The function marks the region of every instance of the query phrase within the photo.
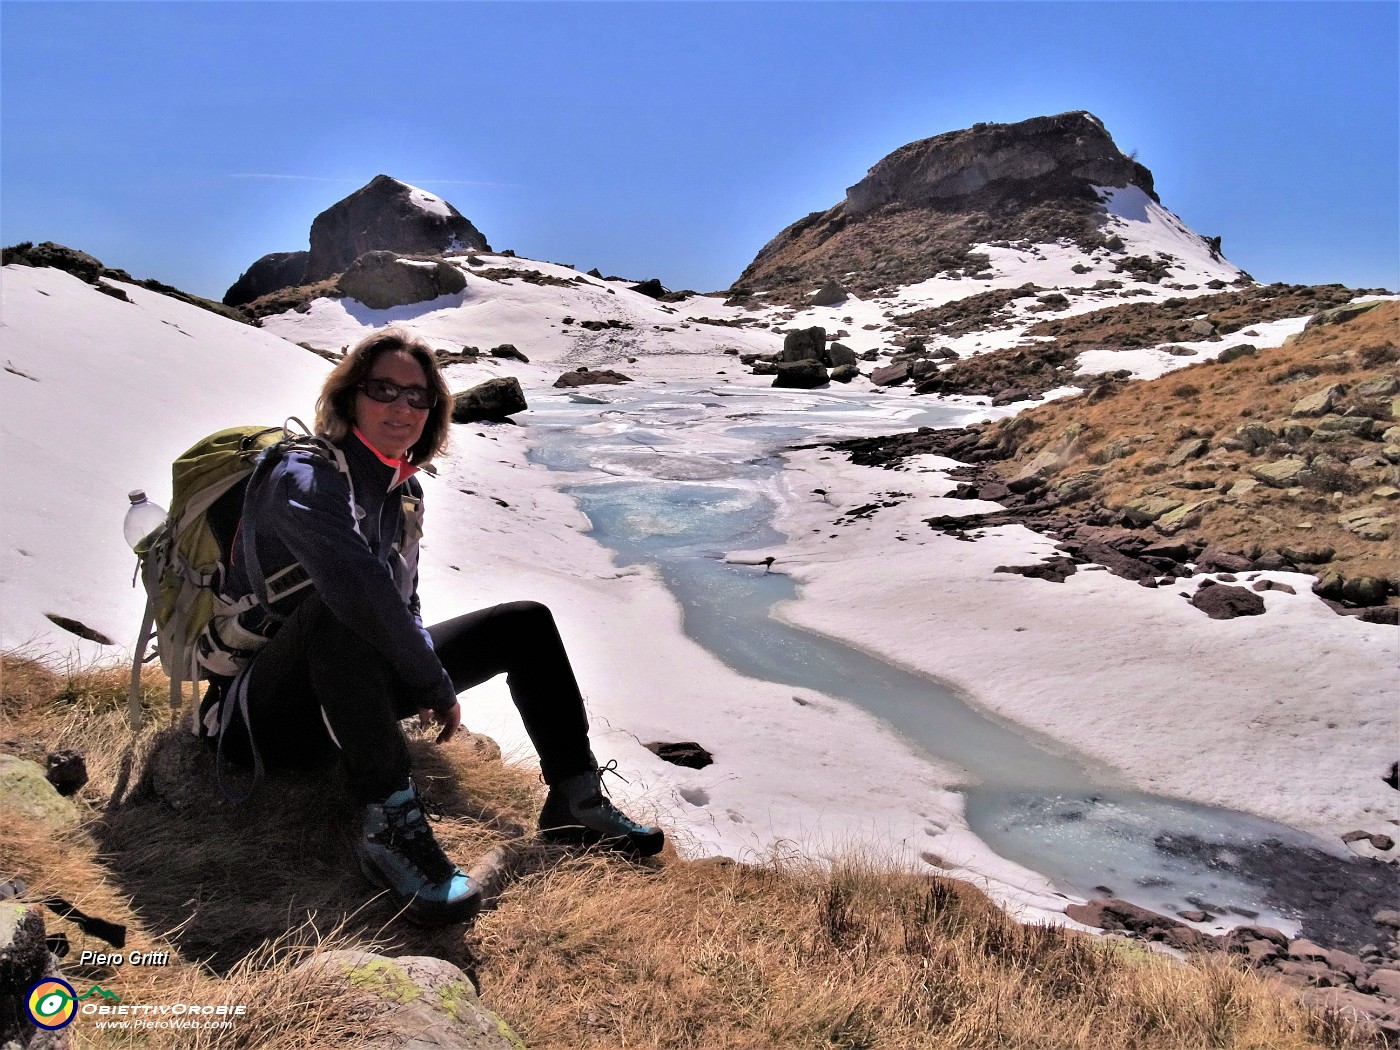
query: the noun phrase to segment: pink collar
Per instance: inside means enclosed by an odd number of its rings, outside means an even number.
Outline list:
[[[355,435],[375,456],[380,462],[395,470],[386,491],[391,491],[418,472],[419,468],[411,464],[405,459],[392,459],[385,456],[365,437],[358,427],[354,427],[353,431]]]

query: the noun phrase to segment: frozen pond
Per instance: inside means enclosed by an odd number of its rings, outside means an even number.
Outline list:
[[[774,450],[797,443],[957,423],[951,409],[912,407],[908,400],[822,391],[797,401],[780,391],[725,392],[698,386],[655,393],[605,387],[605,405],[568,399],[537,403],[530,414],[533,460],[565,473],[565,489],[592,521],[594,537],[616,552],[618,563],[653,565],[683,608],[685,633],[740,673],[858,704],[942,765],[957,770],[969,827],[995,851],[1082,897],[1102,895],[1100,888],[1168,914],[1204,902],[1286,926],[1263,892],[1230,870],[1230,846],[1271,839],[1316,846],[1301,833],[1249,816],[1126,789],[1113,771],[980,711],[938,681],[902,670],[837,641],[784,624],[770,615],[774,604],[796,597],[795,584],[781,573],[722,561],[724,553],[775,546],[784,539],[772,530],[771,478],[783,467]],[[1208,858],[1162,847],[1184,836],[1214,845]]]

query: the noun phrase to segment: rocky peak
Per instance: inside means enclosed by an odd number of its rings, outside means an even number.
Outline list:
[[[490,250],[487,241],[478,229],[451,204],[434,195],[381,173],[360,189],[318,214],[311,224],[310,251],[303,282],[315,282],[344,271],[365,252],[384,250],[411,253],[437,253],[459,249]]]
[[[1122,187],[1133,183],[1157,200],[1149,169],[1120,152],[1098,117],[1082,110],[1010,124],[984,123],[908,144],[879,161],[860,182],[847,190],[844,213],[855,219],[887,206],[922,206],[972,195],[1001,182],[1003,193],[1014,194],[1023,189],[1015,184],[1034,180]]]
[[[971,247],[997,240],[1045,243],[1069,239],[1088,249],[1101,243],[1105,212],[1095,187],[1137,187],[1157,202],[1151,171],[1119,150],[1100,120],[1088,112],[1076,111],[1009,124],[982,124],[911,143],[882,158],[833,208],[800,219],[768,243],[736,282],[736,289],[766,289],[794,295],[805,293],[830,278],[841,279],[851,290],[861,294],[878,287],[911,283],[968,266]]]

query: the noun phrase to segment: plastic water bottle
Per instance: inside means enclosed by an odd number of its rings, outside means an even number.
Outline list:
[[[166,509],[148,500],[144,491],[139,489],[129,492],[130,505],[125,516],[123,530],[126,541],[134,550],[139,542],[159,527],[166,519]]]

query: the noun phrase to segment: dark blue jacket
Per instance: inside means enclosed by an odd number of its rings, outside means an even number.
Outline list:
[[[422,520],[422,488],[414,476],[394,485],[397,472],[353,433],[335,446],[343,453],[349,479],[328,456],[309,450],[286,451],[255,471],[246,496],[224,598],[233,603],[254,591],[256,579],[266,580],[266,594],[285,595],[271,602],[272,617],[261,603],[238,616],[239,627],[267,638],[313,589],[340,621],[389,660],[401,682],[424,697],[420,706],[444,710],[456,703],[455,692],[422,624],[417,588],[417,559]]]

